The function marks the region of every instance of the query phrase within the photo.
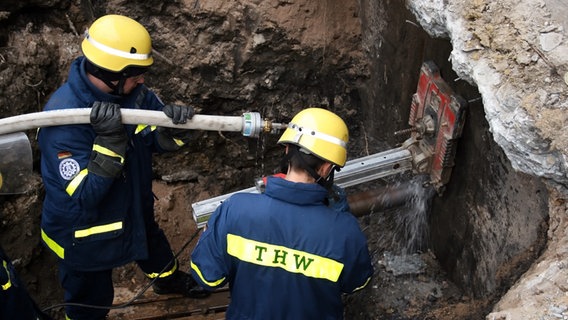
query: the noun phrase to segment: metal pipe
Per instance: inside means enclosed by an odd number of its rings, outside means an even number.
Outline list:
[[[340,187],[345,188],[378,179],[384,177],[412,170],[412,158],[411,154],[408,150],[400,148],[396,148],[378,153],[348,161],[345,166],[340,171],[336,173],[334,182]],[[239,192],[256,193],[260,193],[261,185],[256,185],[258,186],[233,192],[197,202],[192,204],[193,216],[198,228],[203,227],[206,223],[210,216],[221,203],[235,193]]]
[[[404,205],[406,203],[415,195],[414,186],[409,183],[401,184],[397,186],[388,186],[378,189],[358,193],[348,196],[347,198],[352,214],[359,217],[378,211],[385,210]]]
[[[185,124],[173,124],[170,118],[160,111],[133,109],[121,109],[122,120],[124,124],[142,124],[184,129],[218,131],[229,131],[240,132],[245,136],[257,137],[261,131],[269,132],[274,128],[278,128],[282,125],[265,120],[261,120],[260,114],[252,112],[243,114],[242,116],[225,116],[205,115],[197,114]],[[90,124],[90,108],[74,108],[72,109],[63,109],[39,112],[26,114],[0,119],[0,134],[20,132],[41,127],[76,124]]]

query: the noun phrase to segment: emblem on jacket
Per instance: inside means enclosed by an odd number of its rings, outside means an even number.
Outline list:
[[[79,163],[74,159],[70,158],[65,158],[64,160],[60,162],[59,167],[59,171],[62,178],[66,180],[71,180],[75,175],[79,173],[80,169]]]

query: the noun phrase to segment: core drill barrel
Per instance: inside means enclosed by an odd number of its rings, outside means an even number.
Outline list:
[[[347,198],[352,214],[358,217],[370,214],[371,212],[375,212],[401,206],[410,200],[415,193],[413,190],[413,185],[409,183],[401,184],[397,186],[388,186],[381,188],[362,192],[347,196]]]

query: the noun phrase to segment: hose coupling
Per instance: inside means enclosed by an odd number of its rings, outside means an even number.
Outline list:
[[[242,135],[249,137],[259,137],[260,133],[265,133],[276,134],[287,127],[287,124],[277,123],[271,121],[267,119],[262,120],[260,114],[256,112],[248,112],[243,114],[243,126]]]

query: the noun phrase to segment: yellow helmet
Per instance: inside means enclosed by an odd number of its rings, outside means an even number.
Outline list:
[[[112,72],[119,72],[129,66],[142,67],[150,67],[153,63],[151,41],[148,31],[138,22],[130,18],[119,15],[108,15],[98,18],[85,33],[85,37],[81,45],[84,55],[90,62],[99,67]]]
[[[338,116],[329,110],[318,108],[307,108],[298,113],[291,121],[288,125],[288,127],[279,139],[278,143],[285,144],[289,143],[296,145],[322,159],[340,167],[344,167],[347,157],[348,129],[344,121]]]

